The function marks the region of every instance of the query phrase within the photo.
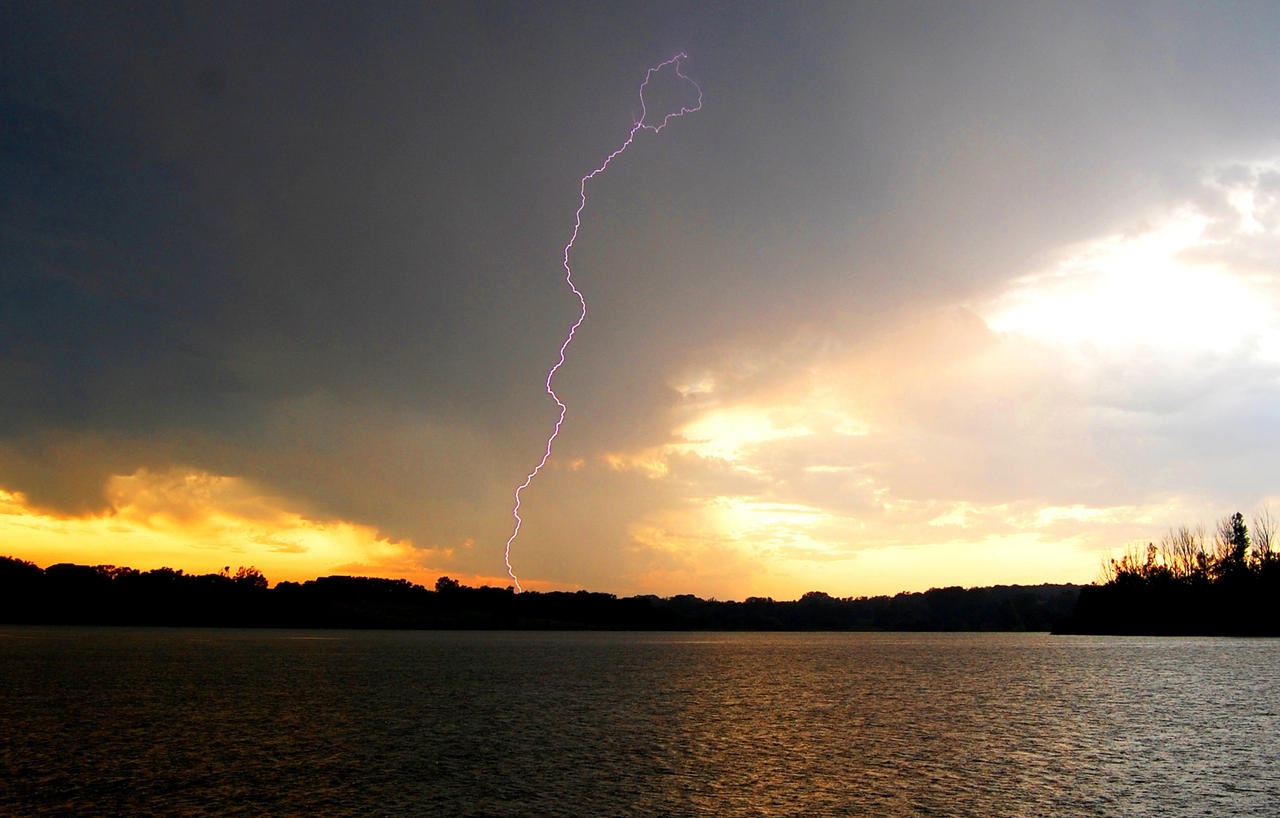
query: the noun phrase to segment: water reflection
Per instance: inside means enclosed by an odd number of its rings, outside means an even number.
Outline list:
[[[0,813],[366,814],[531,815],[1135,815],[1266,814],[1280,799],[1280,755],[1274,746],[1279,660],[1275,640],[1097,638],[1002,634],[637,634],[192,631],[0,628],[0,764]]]

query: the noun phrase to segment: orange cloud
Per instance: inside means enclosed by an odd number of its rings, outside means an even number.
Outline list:
[[[154,472],[145,469],[109,478],[105,490],[109,511],[92,516],[60,516],[33,508],[23,494],[0,491],[0,536],[9,554],[44,565],[60,562],[127,565],[142,569],[166,566],[198,573],[215,572],[226,566],[255,565],[273,581],[299,581],[335,573],[401,577],[429,585],[447,570],[456,548],[418,549],[408,542],[386,539],[372,527],[344,521],[311,519],[280,498],[266,493],[247,480],[188,469]],[[496,580],[462,575],[462,581]]]

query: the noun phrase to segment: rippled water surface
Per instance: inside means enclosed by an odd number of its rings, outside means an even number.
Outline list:
[[[1273,640],[1100,638],[1001,634],[713,634],[203,631],[0,627],[0,814],[653,815],[1276,815],[1280,809],[1280,642]]]

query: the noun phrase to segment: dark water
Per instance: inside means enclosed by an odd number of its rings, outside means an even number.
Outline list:
[[[647,815],[788,815],[1161,816],[1280,815],[1280,642],[1273,640],[1103,638],[959,634],[636,634],[216,631],[0,628],[0,814]]]

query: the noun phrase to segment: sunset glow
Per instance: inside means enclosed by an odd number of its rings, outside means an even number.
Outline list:
[[[0,492],[0,537],[15,553],[40,564],[70,562],[115,564],[143,569],[178,566],[191,573],[216,573],[227,567],[256,566],[273,581],[301,581],[331,574],[402,576],[428,585],[445,570],[432,567],[414,547],[380,538],[373,528],[347,522],[309,520],[278,499],[263,494],[241,479],[180,470],[157,474],[142,470],[131,475],[112,477],[107,485],[108,513],[85,517],[61,517],[31,508],[22,494]],[[109,557],[101,548],[106,540],[112,545]]]

